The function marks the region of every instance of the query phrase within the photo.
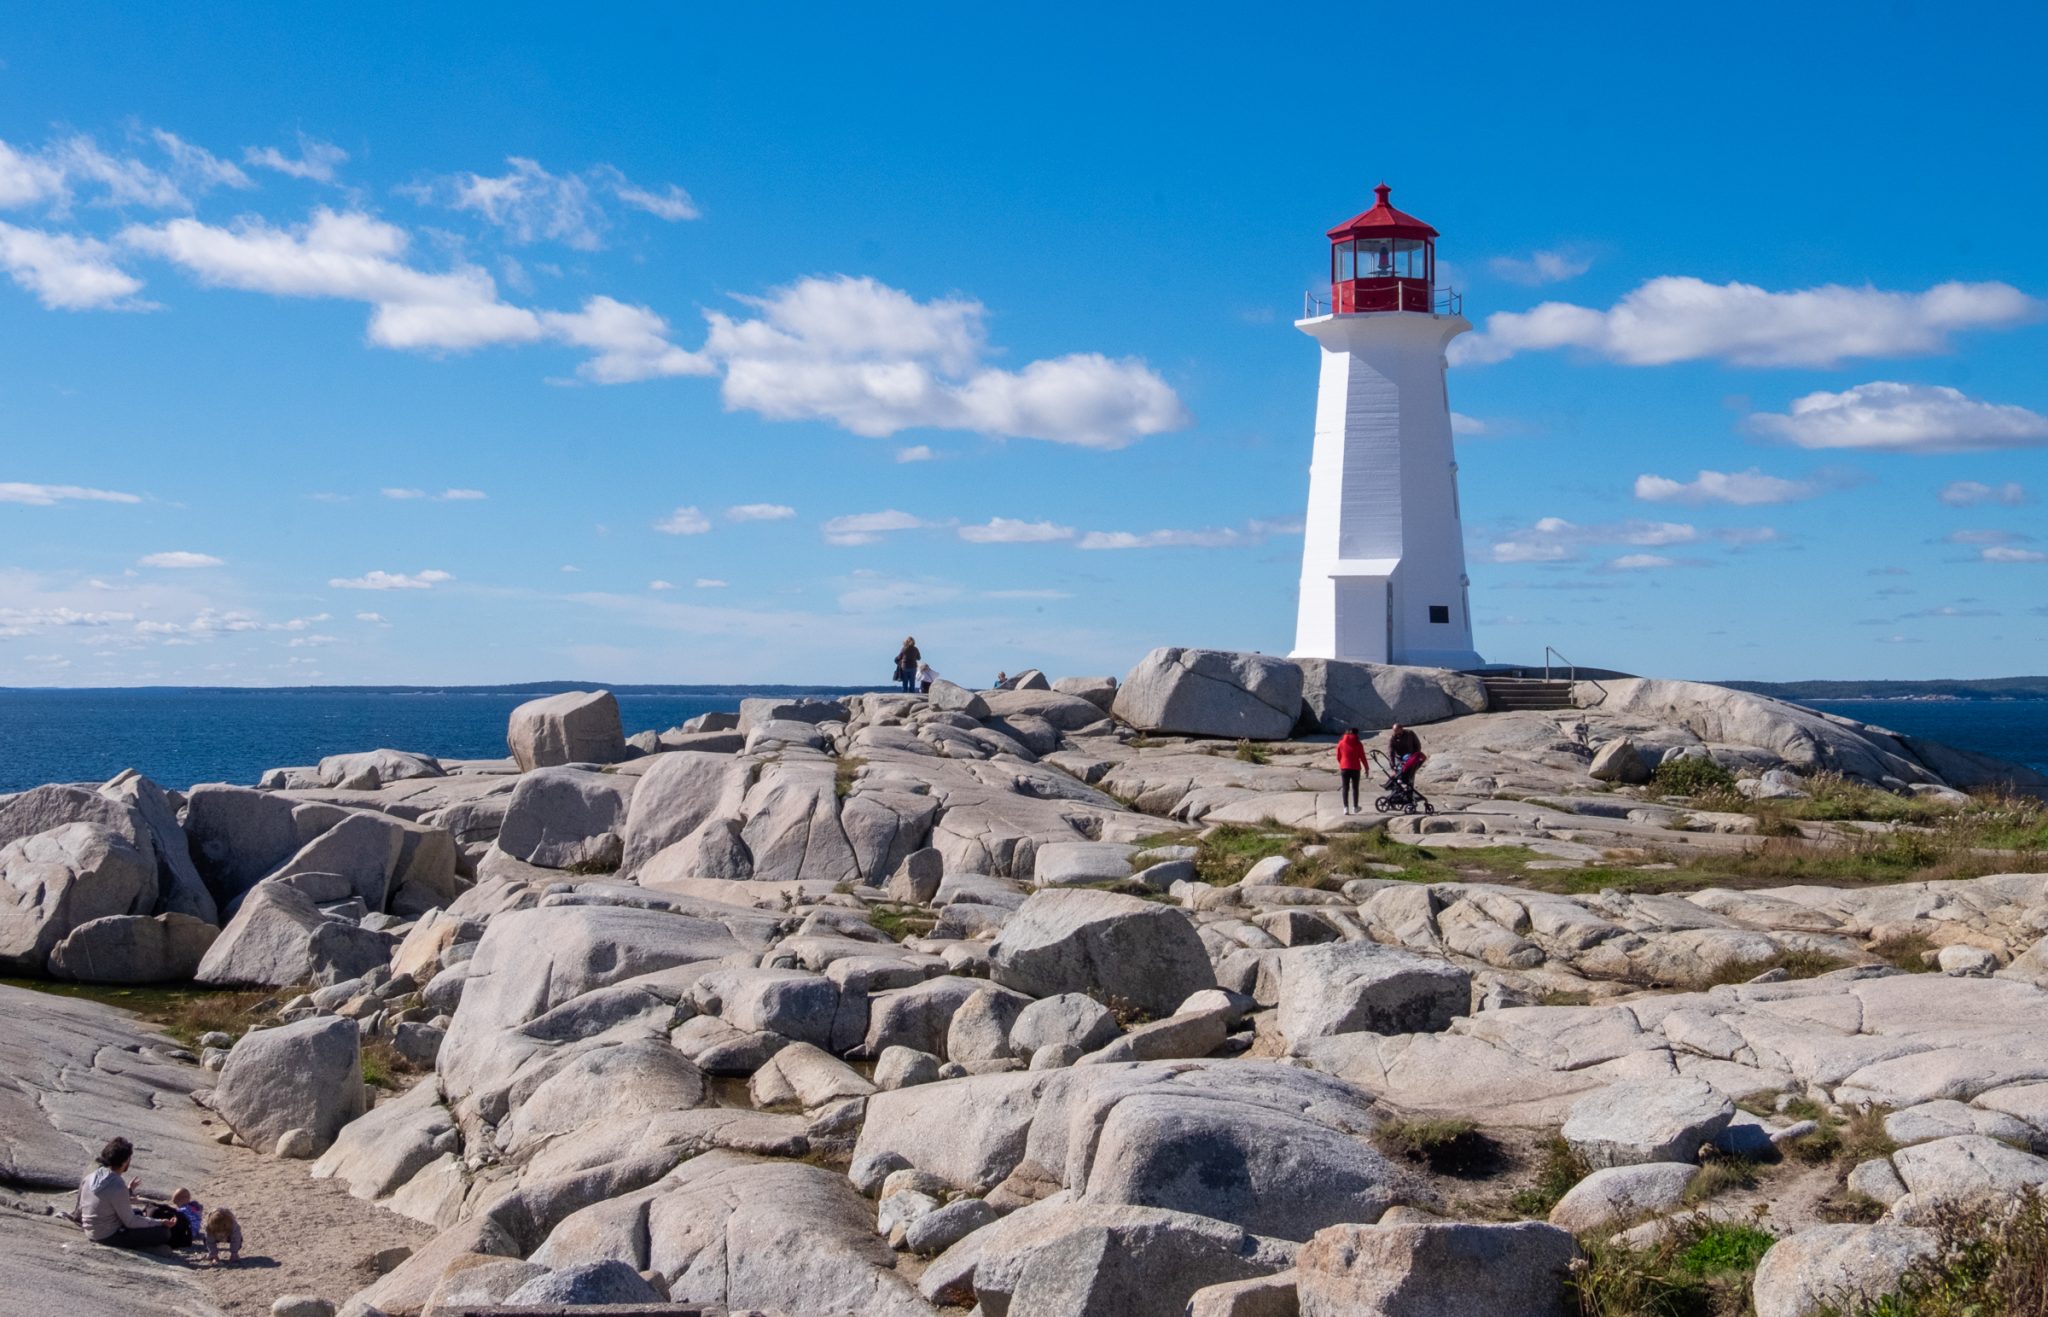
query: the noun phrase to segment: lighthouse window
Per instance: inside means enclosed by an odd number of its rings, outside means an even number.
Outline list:
[[[1450,620],[1449,609],[1447,605],[1430,605],[1429,610],[1429,621],[1433,624],[1448,624]]]

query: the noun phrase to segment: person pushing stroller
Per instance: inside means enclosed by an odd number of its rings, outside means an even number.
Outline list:
[[[1397,723],[1391,727],[1389,732],[1388,755],[1393,771],[1385,786],[1391,790],[1397,788],[1410,792],[1414,791],[1414,775],[1427,760],[1416,732]]]

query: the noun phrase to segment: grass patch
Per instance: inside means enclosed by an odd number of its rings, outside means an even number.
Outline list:
[[[1847,967],[1852,962],[1821,952],[1797,949],[1787,949],[1768,957],[1730,962],[1719,969],[1706,982],[1706,986],[1743,984],[1773,970],[1783,970],[1785,979],[1806,979]]]
[[[1267,751],[1247,739],[1241,739],[1237,743],[1233,756],[1237,761],[1250,764],[1262,765],[1270,763],[1270,756]]]
[[[1867,951],[1896,968],[1909,973],[1937,972],[1938,966],[1928,954],[1938,949],[1924,932],[1908,931],[1891,935],[1869,945]]]
[[[619,861],[578,861],[565,867],[562,872],[572,875],[588,877],[615,875],[619,868]]]
[[[1538,1004],[1545,1006],[1585,1006],[1591,1003],[1591,994],[1583,990],[1572,990],[1550,989],[1543,992],[1538,999]]]
[[[1568,1192],[1591,1172],[1591,1167],[1559,1136],[1553,1135],[1543,1143],[1533,1183],[1511,1196],[1510,1206],[1517,1213],[1530,1218],[1544,1218]]]
[[[1898,1147],[1885,1131],[1884,1121],[1889,1108],[1871,1107],[1855,1111],[1844,1117],[1835,1116],[1814,1103],[1803,1099],[1788,1105],[1785,1114],[1798,1119],[1814,1119],[1817,1127],[1811,1132],[1780,1143],[1779,1148],[1783,1155],[1808,1165],[1838,1164],[1846,1167],[1875,1158],[1888,1156]]]
[[[1508,1159],[1500,1145],[1469,1120],[1453,1119],[1394,1121],[1380,1126],[1376,1133],[1384,1149],[1413,1162],[1423,1163],[1435,1174],[1464,1178],[1487,1178],[1505,1167]]]
[[[380,1035],[363,1037],[360,1053],[362,1077],[365,1083],[387,1090],[397,1090],[405,1087],[400,1077],[415,1074],[419,1068],[398,1052],[388,1037]]]
[[[196,1050],[198,1037],[209,1032],[224,1032],[238,1038],[257,1022],[256,1007],[266,1002],[280,1003],[312,988],[301,985],[282,989],[233,990],[208,988],[195,985],[94,985],[5,977],[0,984],[63,997],[93,1001],[131,1011],[184,1046]]]
[[[1633,1249],[1607,1238],[1590,1236],[1581,1240],[1584,1257],[1575,1263],[1568,1283],[1581,1317],[1740,1317],[1750,1311],[1750,1289],[1756,1263],[1775,1241],[1772,1235],[1750,1224],[1712,1221],[1698,1215],[1675,1223],[1655,1245]]]
[[[1660,763],[1650,776],[1650,788],[1660,794],[1694,797],[1735,790],[1735,778],[1729,771],[1711,759],[1703,756],[1687,756]]]
[[[1758,1169],[1755,1163],[1745,1157],[1724,1155],[1705,1162],[1684,1191],[1683,1201],[1688,1204],[1703,1203],[1719,1195],[1733,1190],[1754,1188],[1758,1180]]]
[[[838,760],[835,769],[834,785],[835,797],[843,799],[849,795],[855,783],[859,772],[865,765],[867,761],[859,757],[843,757]]]
[[[893,941],[900,943],[910,937],[927,935],[936,926],[937,918],[917,907],[910,907],[879,904],[870,907],[867,913],[868,923]]]
[[[2035,1317],[2048,1311],[2048,1205],[2035,1187],[2028,1186],[2014,1200],[1937,1208],[1932,1222],[1939,1242],[1935,1254],[1909,1271],[1895,1292],[1875,1300],[1822,1309],[1816,1317]]]

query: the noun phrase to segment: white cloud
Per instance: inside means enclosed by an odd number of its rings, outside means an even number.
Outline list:
[[[1564,281],[1577,277],[1592,267],[1590,258],[1572,252],[1560,250],[1538,250],[1523,258],[1502,256],[1494,258],[1488,264],[1495,275],[1514,283],[1532,286]]]
[[[358,578],[332,578],[327,582],[331,588],[367,590],[431,589],[434,585],[455,579],[453,575],[445,571],[430,569],[413,574],[393,573],[375,569]]]
[[[288,648],[301,648],[322,647],[334,644],[340,643],[339,637],[321,633],[314,633],[295,637],[287,642]]]
[[[805,278],[762,297],[739,299],[760,313],[756,319],[737,319],[715,310],[706,313],[710,326],[704,353],[724,366],[723,398],[728,409],[751,410],[771,420],[827,419],[859,435],[882,438],[912,427],[957,429],[1111,449],[1186,424],[1188,416],[1171,387],[1137,359],[1112,360],[1098,354],[1076,354],[1030,363],[1016,372],[985,365],[985,308],[977,301],[953,295],[925,302],[866,277]]]
[[[558,570],[563,573],[581,573],[581,567],[574,565],[566,564],[561,566]]]
[[[213,186],[224,186],[239,189],[251,188],[255,185],[244,172],[233,163],[226,161],[164,129],[152,129],[151,137],[171,160],[179,173],[197,182],[202,189]]]
[[[399,487],[386,487],[380,490],[381,495],[388,499],[406,501],[424,499],[426,495],[425,491],[419,488]]]
[[[2008,546],[1989,546],[1980,550],[1980,556],[1983,561],[2001,563],[2037,563],[2048,562],[2048,554],[2038,550],[2024,549]]]
[[[388,621],[380,614],[376,612],[359,612],[354,615],[355,619],[361,622],[377,625],[389,625]]]
[[[543,312],[542,323],[560,340],[591,350],[597,354],[578,367],[578,374],[595,383],[607,384],[635,382],[647,379],[712,374],[716,367],[704,356],[681,349],[668,340],[669,325],[665,319],[647,307],[630,305],[602,295],[589,298],[578,313]]]
[[[436,498],[440,501],[482,501],[488,499],[488,495],[484,491],[466,488],[451,488],[444,491]]]
[[[115,206],[131,205],[164,210],[190,209],[190,200],[168,176],[133,157],[115,157],[103,152],[90,136],[74,135],[46,147],[44,157],[61,170],[67,189],[74,180],[95,184],[104,189],[104,201]]]
[[[476,266],[460,265],[444,273],[423,272],[402,261],[410,240],[402,229],[367,215],[319,208],[306,225],[283,230],[253,217],[226,229],[186,218],[151,226],[130,226],[120,234],[123,244],[177,264],[205,284],[281,296],[354,300],[372,305],[369,342],[386,348],[462,350],[491,344],[532,342],[545,336],[543,325],[534,312],[499,301],[491,276]]]
[[[1074,528],[1047,521],[1029,522],[1017,519],[994,517],[985,525],[960,526],[957,533],[961,539],[975,543],[1040,543],[1071,540],[1077,535]]]
[[[20,208],[42,203],[61,203],[66,194],[64,170],[40,155],[22,152],[0,139],[0,209]]]
[[[1746,424],[1755,432],[1807,448],[1852,448],[1924,453],[2024,447],[2048,444],[2048,416],[2014,405],[1988,403],[1970,398],[1952,387],[1879,381],[1860,385],[1838,393],[1817,392],[1795,399],[1788,414],[1756,414]]]
[[[23,635],[32,630],[55,628],[87,628],[104,627],[134,621],[134,614],[129,612],[78,610],[61,606],[33,608],[0,607],[0,634]]]
[[[1943,487],[1938,496],[1941,503],[1953,507],[1966,507],[1992,503],[2013,506],[2024,504],[2030,499],[2025,487],[2016,482],[2006,482],[1993,486],[1982,482],[1965,480],[1951,482]]]
[[[1486,435],[1489,431],[1486,423],[1479,419],[1453,411],[1450,415],[1452,434],[1473,437]]]
[[[742,522],[783,520],[794,518],[797,514],[793,507],[776,504],[759,503],[732,506],[727,509],[725,514],[729,520]]]
[[[610,220],[597,192],[605,192],[625,206],[670,222],[699,218],[700,212],[688,193],[672,183],[657,189],[636,185],[614,166],[600,165],[580,173],[554,174],[530,158],[507,157],[508,172],[494,176],[468,173],[431,181],[405,190],[417,199],[475,213],[502,230],[518,245],[553,240],[578,250],[591,251],[600,249]]]
[[[138,635],[189,639],[204,639],[219,635],[255,632],[305,632],[312,626],[330,619],[325,613],[278,622],[266,622],[255,614],[239,610],[222,611],[203,607],[190,622],[138,621],[133,629]]]
[[[1692,504],[1721,503],[1743,506],[1779,504],[1811,498],[1821,493],[1821,486],[1813,482],[1791,480],[1767,475],[1753,467],[1745,471],[1728,473],[1702,469],[1692,481],[1684,482],[1653,474],[1638,475],[1634,484],[1634,496],[1642,501]]]
[[[1710,358],[1750,366],[1832,366],[1846,358],[1927,355],[1945,350],[1950,334],[1971,329],[2008,327],[2035,317],[2042,305],[2005,283],[1945,283],[1918,294],[1834,285],[1782,293],[1740,283],[1717,285],[1692,277],[1664,276],[1646,281],[1606,311],[1559,302],[1544,303],[1528,311],[1489,315],[1483,332],[1457,340],[1449,352],[1454,365],[1495,362],[1525,351],[1577,348],[1626,365],[1655,365]]]
[[[677,222],[701,218],[701,211],[687,192],[672,182],[658,189],[643,188],[630,182],[622,172],[611,166],[601,165],[591,172],[606,182],[615,197],[623,204],[669,222]]]
[[[20,287],[34,295],[47,310],[149,309],[149,304],[134,300],[144,284],[118,266],[111,247],[93,238],[22,228],[0,222],[0,268]]]
[[[651,591],[670,591],[676,588],[673,583],[662,579],[656,579],[649,582],[647,588]]]
[[[724,580],[715,578],[700,577],[695,579],[693,583],[694,587],[700,589],[721,589],[728,588],[728,582]]]
[[[1580,549],[1588,545],[1615,544],[1641,548],[1658,548],[1699,542],[1704,536],[1691,524],[1631,519],[1617,523],[1580,524],[1556,517],[1547,517],[1493,545],[1489,557],[1496,563],[1560,562],[1576,558]],[[1755,539],[1756,531],[1715,532],[1718,537]]]
[[[2032,536],[2017,532],[2000,529],[1960,529],[1952,532],[1945,537],[1945,542],[1959,544],[2007,544],[2021,542],[2031,542]]]
[[[927,445],[912,445],[897,449],[894,460],[900,464],[914,463],[934,460],[935,452]]]
[[[139,496],[122,492],[68,485],[57,485],[11,482],[0,482],[0,502],[36,506],[50,506],[63,501],[89,501],[128,504],[140,504],[142,500]]]
[[[225,565],[222,559],[207,554],[184,551],[166,551],[147,555],[138,560],[139,566],[167,569],[186,569],[216,567]]]
[[[712,529],[711,521],[696,506],[681,506],[661,521],[654,523],[653,528],[659,532],[672,535],[693,535],[706,533]]]
[[[923,608],[957,599],[962,593],[959,587],[940,582],[877,580],[842,592],[838,597],[839,607],[850,612],[882,612],[905,608]]]
[[[821,528],[827,542],[841,546],[858,546],[878,542],[883,533],[929,528],[932,524],[910,514],[893,509],[871,513],[852,514],[833,518],[825,522]]]
[[[1609,561],[1606,565],[1609,569],[1618,571],[1660,569],[1677,565],[1677,560],[1666,556],[1653,554],[1630,554],[1617,557]]]
[[[1490,560],[1497,563],[1553,562],[1566,560],[1572,556],[1572,551],[1560,543],[1536,540],[1509,540],[1492,545]]]
[[[328,184],[334,180],[337,167],[349,159],[348,153],[333,144],[310,138],[301,132],[298,136],[298,155],[296,159],[287,156],[277,147],[247,148],[244,153],[244,162],[249,165],[275,171],[291,177]]]
[[[1274,520],[1252,519],[1242,528],[1166,529],[1143,532],[1113,531],[1091,531],[1081,537],[1076,546],[1084,550],[1116,550],[1183,547],[1212,548],[1251,546],[1260,544],[1270,537],[1302,534],[1303,524],[1297,519]]]

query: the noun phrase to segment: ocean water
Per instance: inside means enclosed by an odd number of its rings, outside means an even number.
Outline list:
[[[413,750],[446,758],[490,758],[504,756],[508,713],[537,692],[494,688],[424,690],[242,689],[159,688],[139,690],[0,690],[0,794],[51,782],[103,780],[131,766],[167,786],[182,788],[204,780],[252,784],[269,767],[312,764],[325,755],[384,747]],[[1851,701],[1810,701],[1815,707],[1907,734],[1943,741],[2048,771],[2048,700],[1976,701]],[[692,687],[621,692],[618,697],[626,731],[668,728],[698,713],[733,709],[748,695],[840,694],[826,689]]]
[[[2048,700],[1802,700],[1808,706],[1910,736],[1935,740],[2022,764],[2048,773]]]
[[[397,691],[313,689],[154,688],[135,690],[0,690],[0,794],[47,783],[104,780],[131,766],[165,786],[180,788],[211,780],[252,785],[269,767],[313,764],[325,755],[388,747],[455,759],[504,757],[507,717],[513,708],[546,692],[481,688]],[[734,710],[747,695],[837,695],[844,690],[744,687],[717,689],[697,687],[665,691],[657,688],[617,694],[626,733],[666,729],[702,712]]]

